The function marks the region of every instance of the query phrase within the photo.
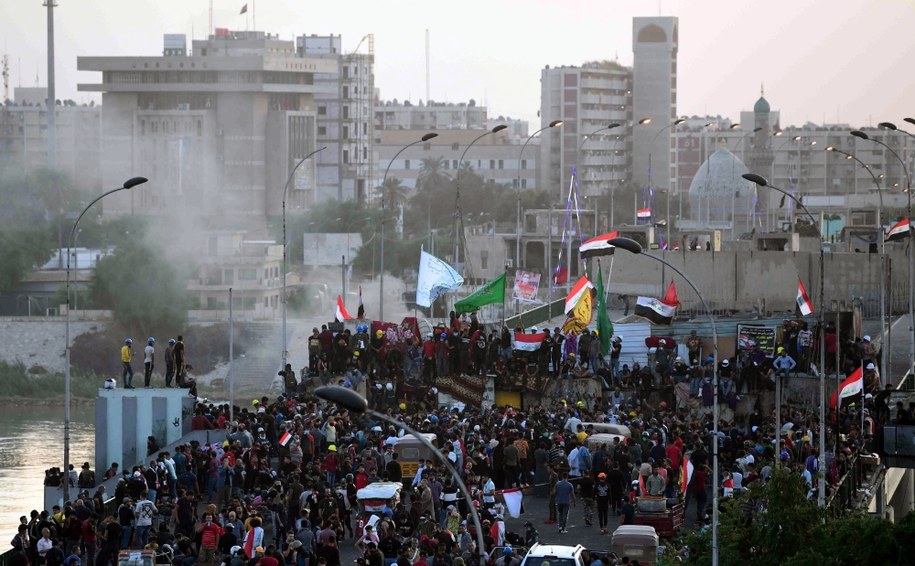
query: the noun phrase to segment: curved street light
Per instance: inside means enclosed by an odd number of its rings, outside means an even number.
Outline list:
[[[495,126],[491,129],[486,131],[479,135],[465,147],[460,158],[455,176],[456,188],[455,211],[459,211],[461,167],[467,152],[475,143],[484,137],[497,133],[506,129],[508,125],[501,124]],[[458,252],[459,244],[461,239],[458,233],[459,219],[455,215],[455,232],[454,255],[454,262],[456,267],[458,262]]]
[[[852,130],[850,134],[859,139],[876,143],[889,151],[901,165],[905,176],[905,190],[907,197],[907,210],[909,225],[909,258],[907,262],[909,267],[908,273],[909,285],[909,324],[910,344],[909,371],[915,374],[915,303],[915,260],[912,255],[912,248],[915,243],[915,231],[912,226],[912,207],[910,177],[905,163],[898,153],[883,141],[870,137],[864,132],[860,130]],[[887,129],[908,133],[897,128],[892,122],[880,122],[881,126]],[[911,123],[907,117],[905,121]]]
[[[877,218],[877,224],[879,228],[881,264],[881,286],[880,290],[881,334],[885,337],[884,341],[889,347],[892,327],[887,325],[886,308],[886,279],[885,252],[886,240],[882,221],[883,197],[879,180],[870,167],[854,155],[832,146],[827,146],[824,151],[844,155],[846,160],[853,160],[867,171],[875,185],[878,193],[879,203]],[[889,356],[881,356],[881,365],[880,369],[881,387],[885,385],[888,375],[886,365]]]
[[[517,199],[516,220],[516,232],[515,269],[521,268],[521,259],[520,255],[521,241],[521,167],[523,153],[530,141],[544,130],[563,126],[563,120],[553,120],[546,126],[542,127],[529,136],[524,143],[519,151],[516,195]],[[518,308],[516,300],[516,311]]]
[[[824,254],[823,235],[819,225],[814,217],[800,199],[780,188],[769,184],[768,180],[758,174],[746,173],[742,177],[760,186],[769,188],[779,192],[796,202],[807,214],[820,237],[819,252],[819,319],[820,329],[819,366],[818,370],[820,382],[819,433],[819,450],[818,465],[820,473],[824,474],[819,483],[818,496],[818,503],[819,507],[825,507],[825,473],[826,469],[825,452],[826,421],[825,414],[826,395],[825,380],[825,259]],[[776,398],[776,452],[780,452],[780,410],[781,404],[780,387],[781,379],[776,377],[777,394]],[[776,467],[780,459],[776,458]]]
[[[106,197],[119,191],[128,190],[148,182],[146,177],[132,177],[124,182],[122,186],[106,192],[96,198],[85,207],[75,221],[70,233],[70,237],[68,241],[66,275],[66,307],[65,330],[65,349],[64,434],[64,473],[67,474],[70,466],[70,446],[71,396],[71,374],[70,317],[70,267],[71,252],[79,223],[88,210],[96,203]],[[69,481],[68,476],[63,479],[63,499],[65,504],[69,499]]]
[[[717,370],[718,362],[718,336],[716,322],[713,313],[705,299],[695,284],[679,269],[661,257],[650,254],[644,252],[642,246],[633,239],[619,237],[609,239],[608,244],[635,254],[650,258],[663,264],[679,275],[693,290],[699,298],[702,305],[710,321],[713,335],[713,384],[713,410],[712,451],[713,465],[712,474],[713,492],[712,503],[713,507],[712,528],[712,562],[713,566],[718,566],[718,552],[719,478],[718,465],[719,417],[718,394],[719,383]]]
[[[339,386],[326,386],[317,388],[314,392],[315,396],[344,408],[356,414],[367,415],[385,422],[405,431],[414,437],[436,456],[448,471],[464,498],[472,516],[476,533],[477,552],[480,558],[480,564],[485,563],[485,547],[482,528],[477,510],[473,504],[473,499],[463,480],[448,458],[423,435],[402,421],[393,418],[370,408],[366,399],[353,390]]]
[[[381,186],[381,208],[382,212],[381,219],[380,262],[380,273],[379,302],[379,320],[384,321],[384,317],[383,313],[384,307],[384,253],[385,231],[386,218],[385,211],[385,188],[387,175],[392,165],[399,155],[407,149],[418,144],[423,143],[439,136],[436,132],[431,132],[424,135],[418,140],[412,142],[402,147],[389,162],[385,170]]]
[[[281,370],[285,371],[288,353],[287,346],[287,244],[286,207],[286,200],[289,187],[299,167],[307,160],[311,157],[324,150],[325,146],[313,151],[298,161],[290,173],[284,186],[282,202],[282,221],[283,243],[282,306],[282,339]],[[234,407],[234,399],[230,399],[230,407]]]

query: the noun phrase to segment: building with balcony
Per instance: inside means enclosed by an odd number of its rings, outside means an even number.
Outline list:
[[[342,52],[342,37],[338,35],[320,36],[316,34],[296,37],[296,52],[300,57],[324,59],[335,62],[335,73],[315,73],[315,83],[323,87],[314,96],[316,108],[317,147],[328,147],[316,156],[317,172],[315,199],[319,201],[330,199],[364,201],[369,198],[375,172],[374,125],[374,37],[370,34],[364,37],[353,53]],[[366,43],[367,53],[360,53],[359,48]]]
[[[458,103],[427,101],[414,104],[409,101],[399,102],[395,99],[390,101],[376,101],[374,112],[375,129],[380,130],[408,130],[483,129],[487,121],[487,112],[486,107],[478,106],[474,100]]]
[[[167,35],[162,56],[124,57],[77,57],[77,70],[101,72],[101,82],[78,85],[80,92],[102,92],[102,185],[115,187],[131,176],[142,174],[151,180],[142,191],[124,191],[105,201],[106,211],[121,214],[131,212],[166,218],[198,221],[205,227],[241,227],[263,235],[267,217],[281,213],[285,183],[295,164],[316,147],[316,94],[336,94],[336,87],[317,81],[315,76],[336,74],[340,66],[335,60],[297,56],[294,43],[260,31],[231,31],[219,28],[207,40],[194,40],[190,51],[183,48],[183,35]],[[302,209],[315,199],[316,188],[313,161],[300,168],[287,195],[287,208]]]
[[[205,247],[197,258],[197,272],[189,281],[187,287],[193,301],[191,309],[205,311],[223,311],[229,308],[229,290],[232,289],[232,306],[239,317],[254,320],[274,319],[281,314],[282,274],[283,247],[270,240],[246,240],[244,232],[211,232],[206,238]]]
[[[542,188],[550,190],[557,202],[566,202],[574,166],[580,195],[593,196],[606,194],[616,185],[629,178],[629,173],[632,108],[632,69],[611,61],[594,61],[578,66],[545,67],[541,72],[541,107],[539,128],[546,127],[554,120],[563,120],[562,126],[555,130],[547,129],[540,133],[540,160]],[[605,130],[610,123],[620,124],[616,128]]]

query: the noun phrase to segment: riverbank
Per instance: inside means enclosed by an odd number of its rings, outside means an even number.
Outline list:
[[[52,372],[36,373],[34,369],[30,369],[21,363],[10,363],[0,360],[0,382],[3,386],[1,399],[13,400],[17,399],[41,401],[50,401],[58,398],[62,404],[65,388],[65,379],[63,373]],[[76,371],[71,373],[71,398],[92,401],[97,397],[97,389],[103,385],[105,378],[90,372]]]

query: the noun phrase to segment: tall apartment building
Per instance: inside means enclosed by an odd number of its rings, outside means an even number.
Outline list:
[[[151,182],[141,190],[120,192],[105,201],[107,211],[117,213],[131,212],[170,218],[200,218],[204,227],[228,226],[247,229],[252,236],[263,232],[267,217],[281,213],[285,183],[297,161],[316,148],[316,94],[334,94],[337,90],[315,79],[320,74],[335,74],[340,66],[333,60],[296,55],[295,43],[258,31],[232,31],[219,28],[207,40],[194,40],[191,52],[182,48],[178,36],[169,36],[162,56],[122,57],[77,57],[77,70],[101,72],[101,82],[77,86],[81,92],[103,92],[102,143],[102,184],[115,187],[134,174],[148,176]],[[315,169],[311,160],[300,168],[286,196],[287,209],[302,209],[315,199]]]
[[[315,35],[300,36],[295,39],[298,56],[330,60],[336,64],[336,73],[315,73],[315,84],[325,87],[314,95],[317,112],[316,120],[318,147],[327,146],[317,157],[317,177],[316,200],[338,199],[364,202],[371,197],[374,175],[375,150],[374,145],[374,37],[370,34],[364,37],[353,53],[345,54],[342,50],[342,37],[338,35],[321,36]],[[358,52],[360,47],[365,43],[367,53]]]
[[[9,162],[28,171],[44,168],[48,166],[48,115],[46,103],[47,88],[17,88],[14,92],[14,100],[0,107],[0,160]],[[98,165],[100,156],[101,108],[97,106],[78,105],[68,101],[55,107],[56,136],[55,141],[55,168],[69,176],[76,186],[92,189],[101,186],[101,177]]]
[[[603,195],[612,191],[615,185],[628,178],[630,126],[632,118],[632,69],[611,61],[595,61],[576,66],[547,67],[541,71],[541,97],[540,128],[547,127],[553,120],[562,120],[564,124],[557,130],[545,129],[540,135],[540,188],[549,190],[559,202],[564,202],[568,193],[574,165],[580,195],[589,197]],[[610,123],[620,124],[616,128],[605,130]]]
[[[673,176],[671,169],[672,139],[670,124],[677,118],[677,79],[678,19],[674,17],[635,17],[633,21],[633,37],[632,115],[636,121],[646,118],[651,118],[651,125],[634,128],[632,135],[632,161],[633,181],[643,188],[651,187],[654,191],[671,189],[670,180]],[[651,162],[651,173],[649,182],[649,158]]]

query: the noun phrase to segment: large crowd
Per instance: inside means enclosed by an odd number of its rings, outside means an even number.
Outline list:
[[[281,373],[285,394],[260,398],[233,408],[198,400],[193,429],[225,429],[227,440],[209,445],[190,443],[165,452],[151,439],[146,464],[120,470],[115,462],[103,475],[117,480],[113,495],[82,474],[68,476],[78,495],[62,507],[25,516],[14,539],[10,564],[110,566],[124,549],[151,549],[160,563],[241,566],[340,566],[342,544],[353,544],[367,566],[480,566],[483,560],[501,566],[517,566],[521,558],[513,548],[538,542],[539,530],[529,520],[519,535],[506,529],[507,510],[497,491],[515,487],[525,488],[525,506],[547,506],[547,527],[566,532],[571,507],[580,501],[585,525],[608,534],[612,515],[623,525],[636,521],[635,497],[646,495],[684,500],[691,525],[708,526],[711,489],[728,497],[772,476],[774,465],[786,466],[806,478],[813,498],[820,480],[834,489],[855,455],[870,450],[867,444],[878,424],[889,417],[884,391],[869,390],[864,417],[847,406],[830,415],[825,474],[820,474],[817,448],[819,430],[814,408],[783,403],[779,431],[774,428],[774,413],[763,413],[758,406],[747,416],[717,423],[721,485],[711,486],[710,363],[692,336],[685,338],[689,360],[677,358],[673,344],[656,346],[647,369],[619,365],[619,336],[607,354],[590,355],[597,334],[577,336],[574,349],[560,331],[535,353],[513,351],[507,329],[488,333],[478,321],[455,318],[423,340],[417,335],[404,350],[386,349],[384,333],[317,331],[308,343],[310,364],[297,373],[288,365]],[[493,373],[499,363],[512,372],[543,362],[543,382],[558,378],[600,380],[602,393],[586,400],[540,399],[522,408],[507,406],[441,406],[435,380],[452,372]],[[405,431],[314,398],[312,386],[332,383],[365,391],[373,408],[436,438],[442,453],[460,473],[473,497],[467,501],[437,459],[423,459],[416,474],[406,477],[393,447]],[[737,397],[766,388],[783,374],[777,360],[798,346],[786,343],[775,359],[758,359],[752,354],[718,361],[719,400],[725,407]],[[356,491],[376,481],[403,482],[404,493],[369,526],[360,515]],[[630,437],[595,445],[587,441],[596,431],[594,422],[628,426]],[[471,506],[483,515],[484,558],[478,550]],[[687,486],[681,485],[680,468],[687,456],[694,469]],[[850,350],[850,364],[865,362],[866,349]],[[563,367],[597,365],[585,373],[563,374]],[[673,393],[681,382],[688,392],[684,400]]]

